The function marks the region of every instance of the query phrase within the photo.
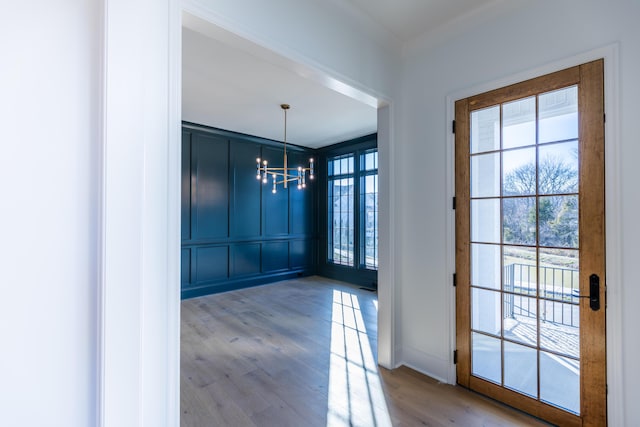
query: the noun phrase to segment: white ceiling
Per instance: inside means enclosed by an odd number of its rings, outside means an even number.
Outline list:
[[[292,71],[279,63],[279,58],[263,58],[269,56],[261,52],[261,57],[256,56],[255,49],[251,48],[251,52],[237,46],[183,27],[183,65],[182,112],[183,120],[242,133],[282,141],[284,136],[284,114],[279,105],[286,103],[291,107],[287,113],[287,142],[295,144],[315,148],[374,133],[377,127],[377,114],[375,103],[369,105],[337,92]]]
[[[271,139],[283,140],[284,120],[280,104],[287,103],[291,105],[287,118],[287,141],[294,144],[316,148],[374,133],[377,127],[377,100],[354,89],[342,87],[339,92],[329,84],[299,71],[297,65],[280,56],[191,15],[184,13],[183,18],[183,77],[182,110],[183,120],[200,124]],[[447,23],[497,0],[333,0],[362,18],[382,27],[402,45],[423,34],[437,30]]]
[[[491,3],[496,3],[496,0],[340,0],[352,5],[358,10],[365,14],[375,22],[384,27],[402,42],[408,42],[423,34],[437,30],[459,17],[466,15]]]

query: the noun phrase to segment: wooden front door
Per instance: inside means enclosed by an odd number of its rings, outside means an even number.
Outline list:
[[[603,61],[599,60],[465,99],[456,102],[456,243],[458,383],[556,424],[606,426],[605,278],[604,145]]]

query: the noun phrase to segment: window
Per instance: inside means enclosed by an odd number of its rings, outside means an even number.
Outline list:
[[[377,149],[368,150],[361,154],[360,159],[361,171],[360,184],[361,226],[361,244],[362,248],[360,252],[361,256],[361,263],[365,268],[377,270],[378,266],[378,154]]]
[[[354,266],[354,154],[332,157],[328,162],[328,235],[328,259],[335,264]]]
[[[372,270],[378,269],[378,156],[377,149],[368,149],[327,158],[327,258],[329,263]]]

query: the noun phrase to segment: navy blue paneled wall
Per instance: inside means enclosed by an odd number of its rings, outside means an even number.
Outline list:
[[[182,145],[182,297],[186,298],[244,287],[315,272],[316,229],[315,206],[317,186],[309,181],[305,190],[299,190],[295,184],[286,190],[280,186],[274,195],[271,184],[263,185],[256,179],[256,157],[268,159],[270,166],[283,166],[283,152],[281,144],[267,140],[183,122]],[[288,145],[288,162],[290,166],[307,165],[309,157],[313,157],[313,150]]]

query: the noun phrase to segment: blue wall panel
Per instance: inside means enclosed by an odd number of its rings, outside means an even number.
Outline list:
[[[294,182],[289,191],[289,229],[292,234],[311,234],[313,231],[314,220],[315,216],[309,214],[313,212],[313,198],[315,187],[315,180],[310,180],[307,175],[306,188],[299,190]],[[289,156],[289,164],[293,166],[309,167],[309,158],[314,156],[308,153],[291,153]]]
[[[226,139],[202,134],[195,134],[192,136],[191,155],[192,178],[191,183],[192,205],[192,223],[194,227],[192,234],[194,239],[228,238],[229,180],[228,142]]]
[[[182,297],[186,298],[245,287],[296,276],[314,274],[315,216],[316,185],[309,183],[306,190],[298,190],[296,182],[286,191],[280,184],[275,195],[271,184],[263,185],[256,177],[256,157],[267,159],[270,166],[282,166],[283,158],[281,144],[263,139],[184,122],[182,152]],[[288,150],[291,166],[306,166],[314,151],[293,146]]]
[[[183,131],[182,136],[182,168],[181,191],[181,237],[182,241],[191,239],[191,133]]]
[[[261,184],[256,178],[256,172],[251,172],[256,170],[256,158],[260,157],[260,146],[252,142],[244,142],[240,140],[232,140],[230,146],[230,160],[232,168],[232,176],[231,181],[233,186],[230,195],[231,210],[230,223],[230,234],[234,237],[259,237],[261,229]]]
[[[181,249],[181,280],[183,284],[191,282],[191,249]]]
[[[291,268],[309,268],[312,263],[313,241],[309,240],[291,240],[289,246],[290,264]]]
[[[232,261],[231,277],[240,277],[249,275],[260,274],[260,261],[261,247],[260,243],[250,243],[248,244],[237,244],[231,246],[231,257]]]
[[[268,184],[262,186],[262,198],[264,206],[264,228],[266,236],[283,236],[289,233],[288,221],[289,215],[289,194],[290,188],[284,189],[282,185],[278,185],[276,194],[272,193],[272,179],[269,179]],[[263,158],[268,160],[269,166],[278,167],[283,167],[283,150],[268,148],[263,146]]]
[[[218,281],[227,279],[229,275],[228,262],[228,246],[221,246],[219,247],[200,247],[195,249],[196,253],[196,283],[203,282]]]
[[[289,269],[289,242],[285,241],[286,242],[270,242],[262,244],[262,271],[266,273],[271,272]]]

